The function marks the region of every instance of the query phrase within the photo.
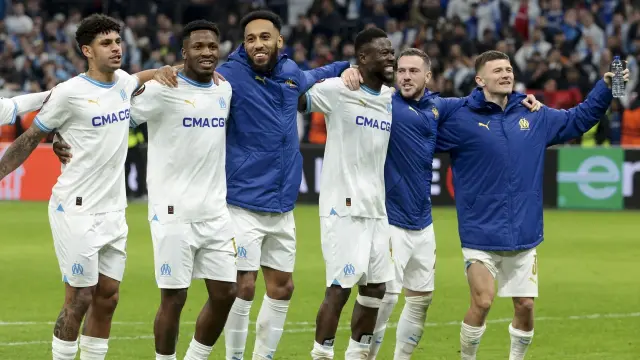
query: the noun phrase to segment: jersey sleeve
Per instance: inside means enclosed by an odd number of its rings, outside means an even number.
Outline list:
[[[58,86],[51,90],[49,95],[44,100],[40,111],[34,120],[34,124],[41,130],[45,132],[51,132],[60,127],[69,119],[69,112],[68,92],[66,88]]]
[[[17,115],[21,115],[30,112],[38,110],[42,107],[45,100],[49,95],[50,91],[43,92],[21,95],[11,98],[17,107]]]
[[[303,71],[301,70],[302,74],[301,79],[301,85],[299,88],[302,93],[306,92],[309,88],[319,81],[326,79],[337,77],[340,77],[343,71],[344,71],[350,67],[350,63],[346,61],[339,61],[321,67],[309,70]]]
[[[142,85],[132,96],[131,103],[131,114],[130,127],[136,127],[142,124],[159,118],[159,112],[160,114],[163,99],[162,94],[163,90],[163,86],[153,80]]]
[[[321,81],[312,86],[305,94],[306,100],[306,108],[305,113],[316,112],[320,112],[326,114],[330,114],[335,106],[337,105],[343,85],[341,78],[333,78],[326,81]]]
[[[117,75],[122,78],[124,82],[125,90],[127,94],[131,94],[138,89],[140,85],[139,80],[139,79],[136,75],[132,75],[123,70],[119,69],[118,71],[117,69]]]
[[[13,99],[9,98],[0,98],[0,125],[14,124],[16,119],[17,113],[17,105]]]

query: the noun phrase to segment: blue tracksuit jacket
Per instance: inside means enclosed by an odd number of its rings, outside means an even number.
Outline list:
[[[454,187],[460,239],[463,247],[487,251],[513,251],[533,248],[543,241],[543,215],[542,188],[545,150],[548,146],[565,142],[581,135],[595,125],[606,112],[612,99],[611,91],[601,79],[583,103],[569,110],[558,110],[545,107],[537,112],[531,112],[520,103],[526,95],[517,93],[512,94],[504,111],[497,105],[486,101],[481,89],[475,89],[466,99],[463,106],[441,120],[438,131],[436,151],[447,151],[451,154]]]
[[[288,59],[286,55],[281,55],[272,72],[265,74],[255,72],[250,66],[247,53],[242,45],[231,54],[228,61],[217,69],[231,84],[233,91],[227,129],[226,165],[227,183],[227,203],[251,210],[278,213],[290,212],[294,207],[298,195],[302,174],[302,158],[300,152],[297,128],[297,104],[299,96],[304,93],[316,82],[322,79],[340,76],[341,72],[351,65],[347,62],[338,62],[319,68],[303,72],[294,61]]]

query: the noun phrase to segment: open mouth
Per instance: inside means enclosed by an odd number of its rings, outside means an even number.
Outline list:
[[[385,66],[384,71],[387,73],[392,72],[393,74],[394,70],[393,65],[388,65],[390,66]]]
[[[410,90],[414,88],[413,84],[409,83],[404,83],[406,84],[402,84],[402,89],[406,90]]]
[[[200,60],[199,63],[202,67],[213,67],[214,63],[215,62],[211,59],[202,59],[204,60]]]
[[[268,54],[265,52],[258,52],[254,54],[254,59],[260,61],[268,59]]]
[[[113,61],[121,61],[122,57],[122,55],[115,55],[109,58],[109,59]]]

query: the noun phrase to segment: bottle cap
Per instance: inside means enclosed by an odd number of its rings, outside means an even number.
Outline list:
[[[614,56],[614,60],[620,60],[620,56]]]

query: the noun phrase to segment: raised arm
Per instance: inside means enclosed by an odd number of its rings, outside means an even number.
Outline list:
[[[302,95],[317,82],[323,79],[338,77],[347,69],[351,66],[349,62],[343,61],[339,61],[320,67],[311,70],[303,71],[303,77],[302,79],[303,83],[300,89]]]
[[[558,110],[545,107],[542,111],[546,128],[546,138],[547,146],[563,143],[569,140],[580,136],[596,125],[601,118],[606,114],[612,100],[611,84],[614,73],[606,73],[603,79],[597,82],[595,86],[584,101],[579,105],[568,110]],[[629,78],[629,71],[627,68],[624,72],[625,83]]]

